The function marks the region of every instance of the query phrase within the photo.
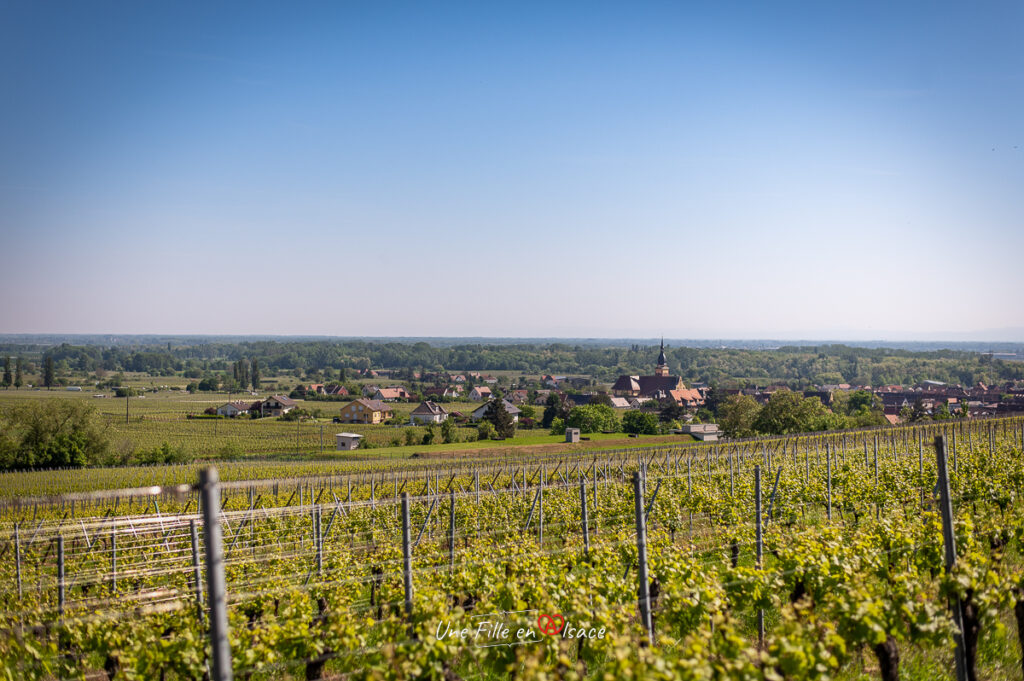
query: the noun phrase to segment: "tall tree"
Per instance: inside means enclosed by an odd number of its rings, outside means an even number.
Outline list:
[[[259,390],[260,386],[260,377],[258,360],[254,358],[251,364],[251,383],[253,390]]]
[[[505,407],[503,399],[493,399],[489,404],[483,418],[493,424],[497,435],[501,438],[510,438],[514,436],[515,430],[515,423]]]
[[[51,355],[46,355],[44,362],[44,368],[43,383],[46,388],[49,389],[55,384],[55,378],[54,361]]]
[[[11,362],[10,356],[6,356],[4,363],[4,371],[2,381],[0,383],[6,390],[12,385],[13,381]]]
[[[16,364],[14,381],[14,385],[16,389],[20,388],[23,384],[23,361],[21,357],[16,358]]]

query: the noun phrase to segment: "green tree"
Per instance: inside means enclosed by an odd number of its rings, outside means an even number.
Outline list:
[[[648,412],[644,412],[637,410],[630,410],[623,415],[622,422],[622,430],[627,433],[646,434],[658,434],[659,419],[655,414]]]
[[[487,420],[482,420],[478,426],[478,440],[488,440],[495,435],[495,431],[493,424]]]
[[[952,417],[948,405],[945,403],[941,403],[936,409],[933,416],[934,420],[950,420]]]
[[[750,437],[755,434],[755,424],[761,411],[761,407],[754,398],[748,395],[737,394],[729,396],[720,403],[718,413],[718,423],[722,430],[724,435],[737,438]]]
[[[444,443],[450,443],[455,441],[456,429],[454,422],[450,417],[441,422],[440,433]]]
[[[672,399],[667,399],[662,402],[663,405],[659,412],[659,419],[664,422],[676,421],[682,418],[685,412],[682,406]]]
[[[582,433],[590,433],[604,431],[615,431],[619,429],[619,421],[614,409],[605,405],[585,405],[572,408],[565,420],[566,427],[579,428]]]
[[[49,391],[55,383],[54,361],[52,355],[48,354],[44,359],[44,365],[43,384]]]
[[[499,438],[510,438],[514,436],[516,425],[512,417],[506,408],[503,399],[492,399],[488,405],[483,418],[493,424],[496,433]]]
[[[25,468],[46,468],[90,465],[104,462],[109,446],[103,431],[94,416],[94,408],[81,400],[47,399],[28,403],[0,413],[0,469]]]
[[[780,390],[772,395],[766,405],[762,407],[754,423],[754,429],[762,433],[781,435],[825,429],[829,411],[817,397],[804,398],[801,394],[786,390]]]
[[[254,391],[258,391],[260,387],[260,373],[258,360],[254,358],[252,361],[250,373],[252,387]]]
[[[564,421],[568,416],[569,411],[564,400],[561,395],[555,392],[551,392],[548,396],[545,403],[546,405],[542,418],[542,426],[546,428],[552,427],[554,419],[559,418]]]
[[[6,390],[12,385],[13,381],[11,361],[10,356],[6,356],[4,363],[4,370],[1,384]]]
[[[424,434],[422,440],[422,445],[428,445],[432,444],[435,438],[436,434],[435,425],[432,423],[428,423]]]
[[[21,357],[16,358],[16,364],[14,382],[13,384],[16,389],[18,389],[24,384],[23,379],[23,361]]]

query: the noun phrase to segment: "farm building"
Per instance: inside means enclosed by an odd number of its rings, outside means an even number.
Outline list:
[[[440,423],[444,421],[448,418],[448,413],[442,406],[431,401],[423,401],[410,413],[410,422],[429,423]]]
[[[362,436],[362,435],[353,433],[338,433],[336,436],[336,451],[346,451],[358,449]]]

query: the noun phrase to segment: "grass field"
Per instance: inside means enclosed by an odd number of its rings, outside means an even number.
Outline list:
[[[267,395],[212,393],[189,394],[158,378],[135,376],[126,381],[135,388],[147,388],[144,394],[125,399],[110,397],[108,391],[80,391],[27,389],[0,391],[0,409],[7,409],[25,401],[57,398],[86,402],[96,410],[104,425],[116,461],[128,463],[134,454],[151,451],[165,444],[191,458],[211,460],[241,457],[289,457],[328,454],[335,450],[334,433],[351,432],[361,434],[378,457],[393,458],[422,454],[457,453],[461,456],[484,451],[508,451],[513,447],[530,446],[552,451],[565,444],[562,435],[550,435],[544,430],[517,429],[514,439],[501,441],[478,441],[475,425],[456,428],[456,442],[421,445],[426,430],[424,426],[335,424],[331,421],[345,403],[299,400],[299,406],[314,416],[300,421],[282,421],[276,418],[190,419],[188,415],[201,415],[208,407],[217,407],[231,400],[254,401]],[[619,434],[592,434],[590,442],[561,447],[581,449],[597,446],[634,446],[639,441]],[[444,404],[446,410],[467,415],[480,406],[479,402],[453,402]],[[416,403],[392,403],[395,418],[406,422]],[[643,443],[690,441],[689,437],[671,436],[656,438],[644,436]]]

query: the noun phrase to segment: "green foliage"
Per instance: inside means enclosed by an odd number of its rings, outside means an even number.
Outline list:
[[[605,431],[619,431],[619,419],[613,408],[605,405],[584,405],[573,407],[565,421],[565,427],[579,428],[581,433],[589,433]]]
[[[560,418],[554,418],[550,426],[550,434],[555,435],[565,435],[566,426],[563,419],[559,417]]]
[[[76,400],[49,399],[30,402],[0,413],[0,469],[68,467],[83,466],[102,462],[109,448],[107,438],[94,416],[93,406]]]
[[[494,437],[496,431],[493,424],[487,420],[481,420],[478,426],[478,440],[488,440]]]
[[[737,394],[728,396],[720,404],[718,412],[718,423],[725,436],[739,438],[750,437],[755,434],[755,424],[761,411],[761,407],[754,398],[748,395]]]
[[[835,421],[828,416],[829,412],[819,399],[814,397],[806,398],[795,392],[784,390],[774,393],[760,411],[754,422],[754,428],[759,432],[779,435],[822,430],[833,425]]]
[[[456,427],[452,418],[447,418],[441,423],[440,432],[443,443],[450,443],[455,441],[456,435]]]
[[[504,404],[504,399],[497,398],[490,401],[484,415],[485,420],[493,424],[496,435],[500,438],[510,438],[514,436],[516,425],[512,417],[508,412]]]
[[[657,434],[659,431],[659,419],[655,414],[636,410],[630,410],[623,415],[622,422],[622,429],[625,433],[648,434]]]

